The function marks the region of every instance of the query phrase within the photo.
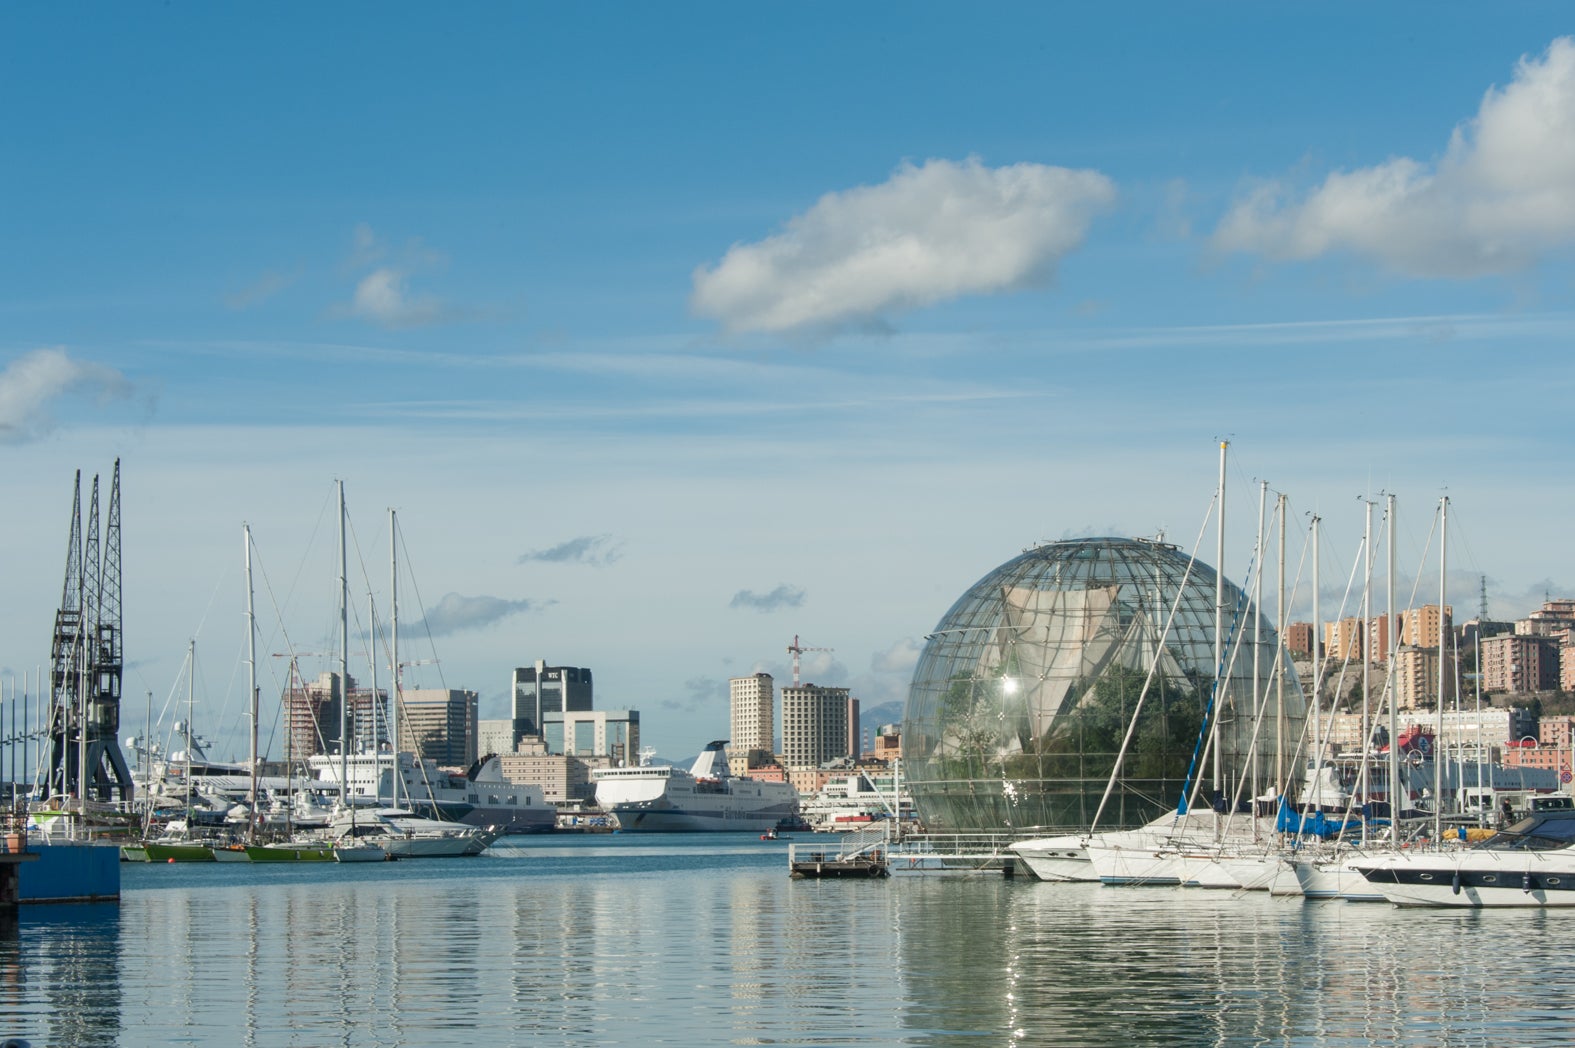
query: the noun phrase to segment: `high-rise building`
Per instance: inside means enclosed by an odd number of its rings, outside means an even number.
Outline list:
[[[1397,709],[1437,708],[1439,677],[1438,649],[1435,643],[1431,649],[1407,645],[1399,648],[1394,653],[1390,671],[1394,676],[1394,685]],[[1454,658],[1447,658],[1445,667],[1444,698],[1446,704],[1456,698],[1458,676],[1455,671]]]
[[[1441,610],[1435,603],[1401,611],[1400,637],[1402,644],[1415,647],[1436,649],[1439,642],[1441,613],[1443,632],[1447,635],[1452,632],[1452,607],[1446,606]]]
[[[1556,690],[1559,685],[1558,642],[1552,638],[1523,634],[1507,634],[1480,640],[1482,685],[1485,690],[1512,693],[1525,693]]]
[[[286,714],[290,760],[302,760],[315,754],[336,754],[340,752],[341,680],[339,673],[325,672],[310,684],[294,677],[282,696]],[[387,696],[384,691],[358,688],[352,675],[349,679],[349,703],[345,713],[351,753],[375,752],[388,741]]]
[[[399,750],[412,752],[442,768],[469,768],[478,758],[479,695],[473,691],[446,689],[411,689],[401,691],[398,725]]]
[[[856,744],[857,734],[850,720],[850,698],[848,688],[828,687],[807,684],[782,688],[782,730],[784,763],[790,769],[815,768],[832,759],[848,757]]]
[[[734,775],[743,775],[749,766],[751,752],[769,757],[775,752],[774,711],[775,699],[773,678],[770,674],[761,672],[747,676],[731,678],[729,682],[730,702],[730,740],[728,748],[730,769]]]
[[[1285,643],[1287,650],[1294,656],[1311,657],[1313,653],[1314,629],[1312,624],[1307,622],[1294,622],[1287,625]]]
[[[589,668],[569,667],[550,667],[540,660],[533,666],[514,669],[511,682],[515,742],[526,736],[540,736],[544,733],[547,712],[589,711],[593,708],[592,672]]]

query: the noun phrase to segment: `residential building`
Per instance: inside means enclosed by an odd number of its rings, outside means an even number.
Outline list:
[[[474,691],[450,689],[409,689],[401,691],[398,721],[399,749],[412,752],[440,767],[468,769],[478,758],[479,695]]]
[[[1559,644],[1554,638],[1529,634],[1515,633],[1484,639],[1480,641],[1482,685],[1485,691],[1518,694],[1557,690],[1559,686]]]
[[[1436,603],[1400,612],[1400,644],[1421,648],[1437,648],[1441,629],[1447,637],[1452,631],[1452,608],[1446,605],[1441,609]]]
[[[1397,710],[1437,709],[1439,693],[1439,663],[1437,644],[1430,649],[1409,645],[1397,648],[1391,665]],[[1455,668],[1455,659],[1446,659],[1446,676],[1444,682],[1444,701],[1451,704],[1458,694],[1458,674]]]
[[[1575,600],[1567,599],[1545,601],[1542,608],[1515,623],[1514,629],[1517,634],[1540,636],[1550,636],[1559,635],[1575,626]]]
[[[805,685],[782,688],[782,715],[783,761],[790,771],[806,768],[815,768],[832,759],[850,757],[857,738],[856,721],[850,719],[850,710],[856,714],[857,704],[850,697],[848,688]]]
[[[768,757],[774,752],[774,713],[775,699],[773,678],[770,674],[761,672],[746,676],[731,678],[729,682],[730,738],[728,749],[730,772],[735,775],[743,775],[752,764],[761,764],[761,755]]]
[[[1290,654],[1294,657],[1310,658],[1313,654],[1314,635],[1315,631],[1312,623],[1306,622],[1294,622],[1287,624],[1285,636],[1285,645]]]
[[[1362,658],[1362,644],[1365,632],[1361,618],[1353,617],[1324,623],[1324,649],[1328,657],[1337,661],[1354,661]]]

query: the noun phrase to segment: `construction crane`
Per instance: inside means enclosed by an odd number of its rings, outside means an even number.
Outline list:
[[[786,649],[792,656],[792,664],[793,686],[798,687],[800,683],[800,657],[803,652],[831,652],[835,649],[822,647],[805,647],[800,644],[799,636],[795,635],[792,644]]]

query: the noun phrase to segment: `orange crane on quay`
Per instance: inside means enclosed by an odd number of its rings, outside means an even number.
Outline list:
[[[798,687],[800,683],[800,657],[803,652],[833,652],[834,648],[818,647],[805,647],[800,644],[799,636],[795,635],[792,643],[788,646],[787,650],[792,656],[792,666],[793,686]]]

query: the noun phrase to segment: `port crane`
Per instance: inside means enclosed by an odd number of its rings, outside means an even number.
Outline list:
[[[835,649],[823,647],[806,647],[801,645],[799,636],[795,635],[792,643],[788,646],[787,650],[792,656],[792,670],[793,686],[798,687],[800,683],[800,657],[803,652],[831,652]]]

